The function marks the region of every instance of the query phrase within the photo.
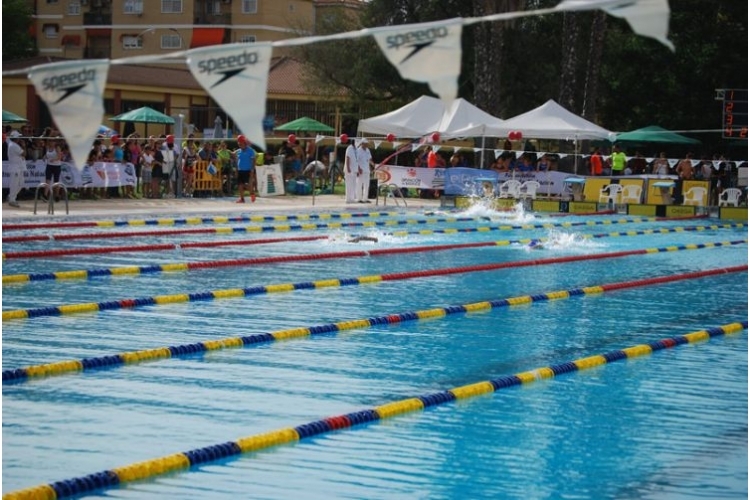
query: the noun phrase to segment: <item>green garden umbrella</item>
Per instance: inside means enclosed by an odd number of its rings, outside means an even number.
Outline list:
[[[146,106],[109,118],[111,121],[122,122],[145,123],[145,135],[148,135],[148,123],[165,124],[173,124],[176,122],[172,117]]]
[[[649,126],[643,128],[618,134],[614,142],[644,143],[658,143],[682,145],[693,145],[702,143],[699,140],[693,139],[665,129],[658,126]]]
[[[277,127],[273,130],[278,131],[297,132],[304,131],[308,132],[331,133],[335,131],[332,127],[308,117],[302,117]]]
[[[28,120],[20,116],[6,110],[2,110],[2,123],[23,123],[28,122]]]

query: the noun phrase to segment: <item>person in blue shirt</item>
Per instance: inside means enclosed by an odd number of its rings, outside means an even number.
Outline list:
[[[238,140],[239,148],[236,152],[238,175],[239,198],[236,203],[245,203],[244,194],[246,189],[250,191],[251,197],[251,201],[254,202],[256,195],[256,180],[255,175],[256,153],[244,135],[239,135]]]

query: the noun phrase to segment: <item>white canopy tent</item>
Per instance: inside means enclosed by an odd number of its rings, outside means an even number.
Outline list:
[[[567,110],[551,99],[544,104],[530,111],[505,120],[500,127],[493,127],[487,132],[489,136],[504,137],[512,131],[521,131],[524,137],[539,139],[588,140],[609,139],[613,133]]]
[[[444,114],[444,106],[442,100],[429,96],[423,96],[394,111],[373,117],[360,120],[358,127],[358,132],[385,136],[392,133],[399,137],[419,137],[429,133],[437,131]]]
[[[493,116],[461,98],[456,99],[447,105],[442,100],[428,96],[423,96],[400,108],[385,114],[361,120],[358,129],[359,133],[377,134],[382,135],[394,134],[400,137],[418,137],[438,131],[443,138],[460,137],[475,137],[484,136],[488,130],[502,126],[503,121]]]
[[[530,111],[505,120],[500,127],[493,127],[487,135],[501,137],[506,136],[512,131],[520,131],[525,138],[544,139],[553,139],[575,141],[575,158],[574,173],[577,173],[578,165],[578,155],[579,141],[586,140],[599,140],[613,138],[615,134],[567,110],[551,99],[542,105]]]

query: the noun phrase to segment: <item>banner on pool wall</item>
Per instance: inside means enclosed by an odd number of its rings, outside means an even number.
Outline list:
[[[562,195],[565,189],[564,180],[572,174],[557,171],[543,172],[498,172],[491,170],[468,168],[431,168],[384,165],[376,170],[375,174],[379,185],[393,184],[399,187],[422,189],[445,189],[445,193],[449,195],[470,196],[479,194],[481,187],[481,180],[492,179],[499,185],[508,180],[513,179],[523,182],[530,180],[534,180],[540,183],[539,194],[544,195]]]
[[[135,186],[136,182],[135,169],[131,163],[124,164],[99,162],[92,165],[85,165],[83,169],[79,170],[70,163],[62,162],[60,180],[68,189],[87,187],[98,188],[115,187],[127,185]],[[27,161],[24,176],[23,188],[34,189],[41,183],[45,182],[45,175],[46,165],[43,160]],[[2,170],[3,184],[4,189],[8,188],[10,175],[8,162],[4,161]]]

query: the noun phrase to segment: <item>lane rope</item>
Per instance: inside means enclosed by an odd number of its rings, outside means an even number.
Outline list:
[[[534,224],[487,226],[468,228],[453,228],[407,232],[393,232],[392,234],[398,236],[409,234],[427,235],[516,230],[547,229],[634,223],[649,222],[654,219],[643,218],[639,219],[628,219],[597,221]],[[169,250],[174,249],[175,243],[163,244],[78,248],[70,249],[55,249],[28,251],[6,252],[2,254],[2,260],[68,256],[75,255]],[[227,233],[238,232],[258,232],[286,230],[290,231],[320,229],[322,225],[327,229],[341,229],[355,227],[366,227],[370,228],[402,225],[434,223],[438,221],[429,219],[416,220],[378,221],[361,223],[357,222],[351,223],[313,224],[307,227],[303,225],[295,226],[251,226],[243,228],[224,228],[221,232]],[[180,244],[181,248],[203,248],[243,244],[237,240],[215,242],[185,242]],[[720,224],[700,227],[704,229],[713,229],[737,227],[746,227],[743,222],[733,224]],[[691,230],[684,228],[675,230]],[[244,240],[249,243],[254,240]]]
[[[749,266],[745,265],[627,281],[517,297],[401,313],[388,314],[384,316],[350,320],[308,327],[301,327],[273,332],[211,340],[190,344],[165,347],[136,351],[79,360],[69,360],[14,369],[4,370],[2,374],[3,385],[7,382],[19,383],[34,378],[57,376],[72,373],[159,360],[180,356],[232,348],[241,348],[246,346],[333,333],[353,329],[368,328],[376,325],[397,323],[431,318],[441,318],[453,314],[491,310],[496,308],[554,300],[567,299],[577,295],[599,294],[612,291],[739,272],[746,272]],[[421,276],[423,272],[392,274],[387,280],[403,279],[404,274],[409,278],[416,274]],[[280,284],[278,291],[287,291],[292,289]],[[381,277],[370,277],[374,281],[386,281]],[[532,260],[528,265],[534,265]]]
[[[284,262],[327,259],[378,256],[396,253],[401,254],[496,246],[508,246],[514,244],[528,244],[531,239],[520,239],[489,242],[457,243],[450,246],[442,245],[432,245],[363,251],[355,255],[350,252],[333,252],[318,254],[309,254],[251,258],[195,262],[184,262],[143,266],[128,266],[122,267],[6,275],[2,276],[2,285],[54,280],[90,279],[98,277],[149,274],[168,272],[185,272],[209,268],[235,267]],[[659,228],[642,230],[580,235],[583,239],[598,239],[610,237],[651,235],[719,229],[719,226],[690,226],[675,228]],[[325,236],[309,236],[311,237],[251,240],[247,244],[244,239],[233,242],[238,245],[293,241],[311,241],[328,238]],[[190,243],[164,245],[166,250],[174,249],[178,250],[195,247]],[[401,237],[422,232],[395,232],[388,235]],[[537,238],[536,241],[545,242],[549,238]],[[733,223],[724,226],[734,227]],[[745,227],[741,222],[738,226]]]
[[[145,226],[166,226],[212,224],[224,224],[240,222],[281,222],[293,220],[313,220],[387,217],[403,215],[398,212],[335,212],[327,213],[298,214],[265,216],[261,215],[219,216],[207,217],[169,218],[117,220],[56,222],[2,224],[2,231],[63,228],[115,227],[132,226],[136,227]]]
[[[25,309],[2,311],[2,321],[97,312],[119,309],[132,309],[149,306],[243,297],[267,293],[285,292],[303,289],[316,289],[330,287],[354,285],[384,281],[384,277],[398,276],[402,279],[416,278],[508,268],[604,259],[663,252],[701,249],[742,244],[746,244],[747,240],[732,241],[701,244],[674,245],[665,247],[582,255],[578,255],[506,262],[442,269],[424,270],[393,274],[373,275],[355,278],[329,279],[298,283],[269,285],[235,289],[227,289],[137,298],[118,299],[109,301],[72,304]],[[330,258],[353,257],[368,257],[373,251],[345,252],[310,255],[307,260],[319,261]],[[379,254],[391,253],[396,254],[407,253],[410,249],[378,249]],[[290,256],[260,258],[264,262],[291,261]],[[212,263],[204,263],[206,268]]]
[[[289,427],[253,435],[226,442],[155,458],[87,475],[19,490],[3,495],[4,500],[61,499],[113,488],[128,483],[184,471],[193,467],[286,444],[294,444],[304,439],[340,430],[351,429],[365,424],[425,410],[432,407],[490,394],[501,390],[524,385],[570,373],[592,369],[618,361],[633,359],[682,345],[706,342],[715,337],[726,336],[746,330],[749,323],[745,320],[693,332],[556,364],[537,368],[527,371],[396,401],[349,413],[325,418],[294,427]]]
[[[139,238],[145,236],[174,236],[186,234],[223,234],[244,232],[248,233],[259,232],[284,231],[301,229],[325,229],[332,225],[344,227],[379,226],[389,225],[387,221],[380,221],[369,224],[365,222],[345,222],[322,224],[324,223],[274,226],[223,227],[192,229],[164,229],[156,231],[124,231],[100,233],[87,233],[35,234],[3,237],[3,243],[21,243],[31,241],[40,241],[55,240],[59,241],[76,240],[89,240],[113,238]],[[424,224],[433,223],[437,224],[457,222],[472,222],[477,219],[473,217],[459,217],[457,218],[410,219],[397,219],[399,224]]]

